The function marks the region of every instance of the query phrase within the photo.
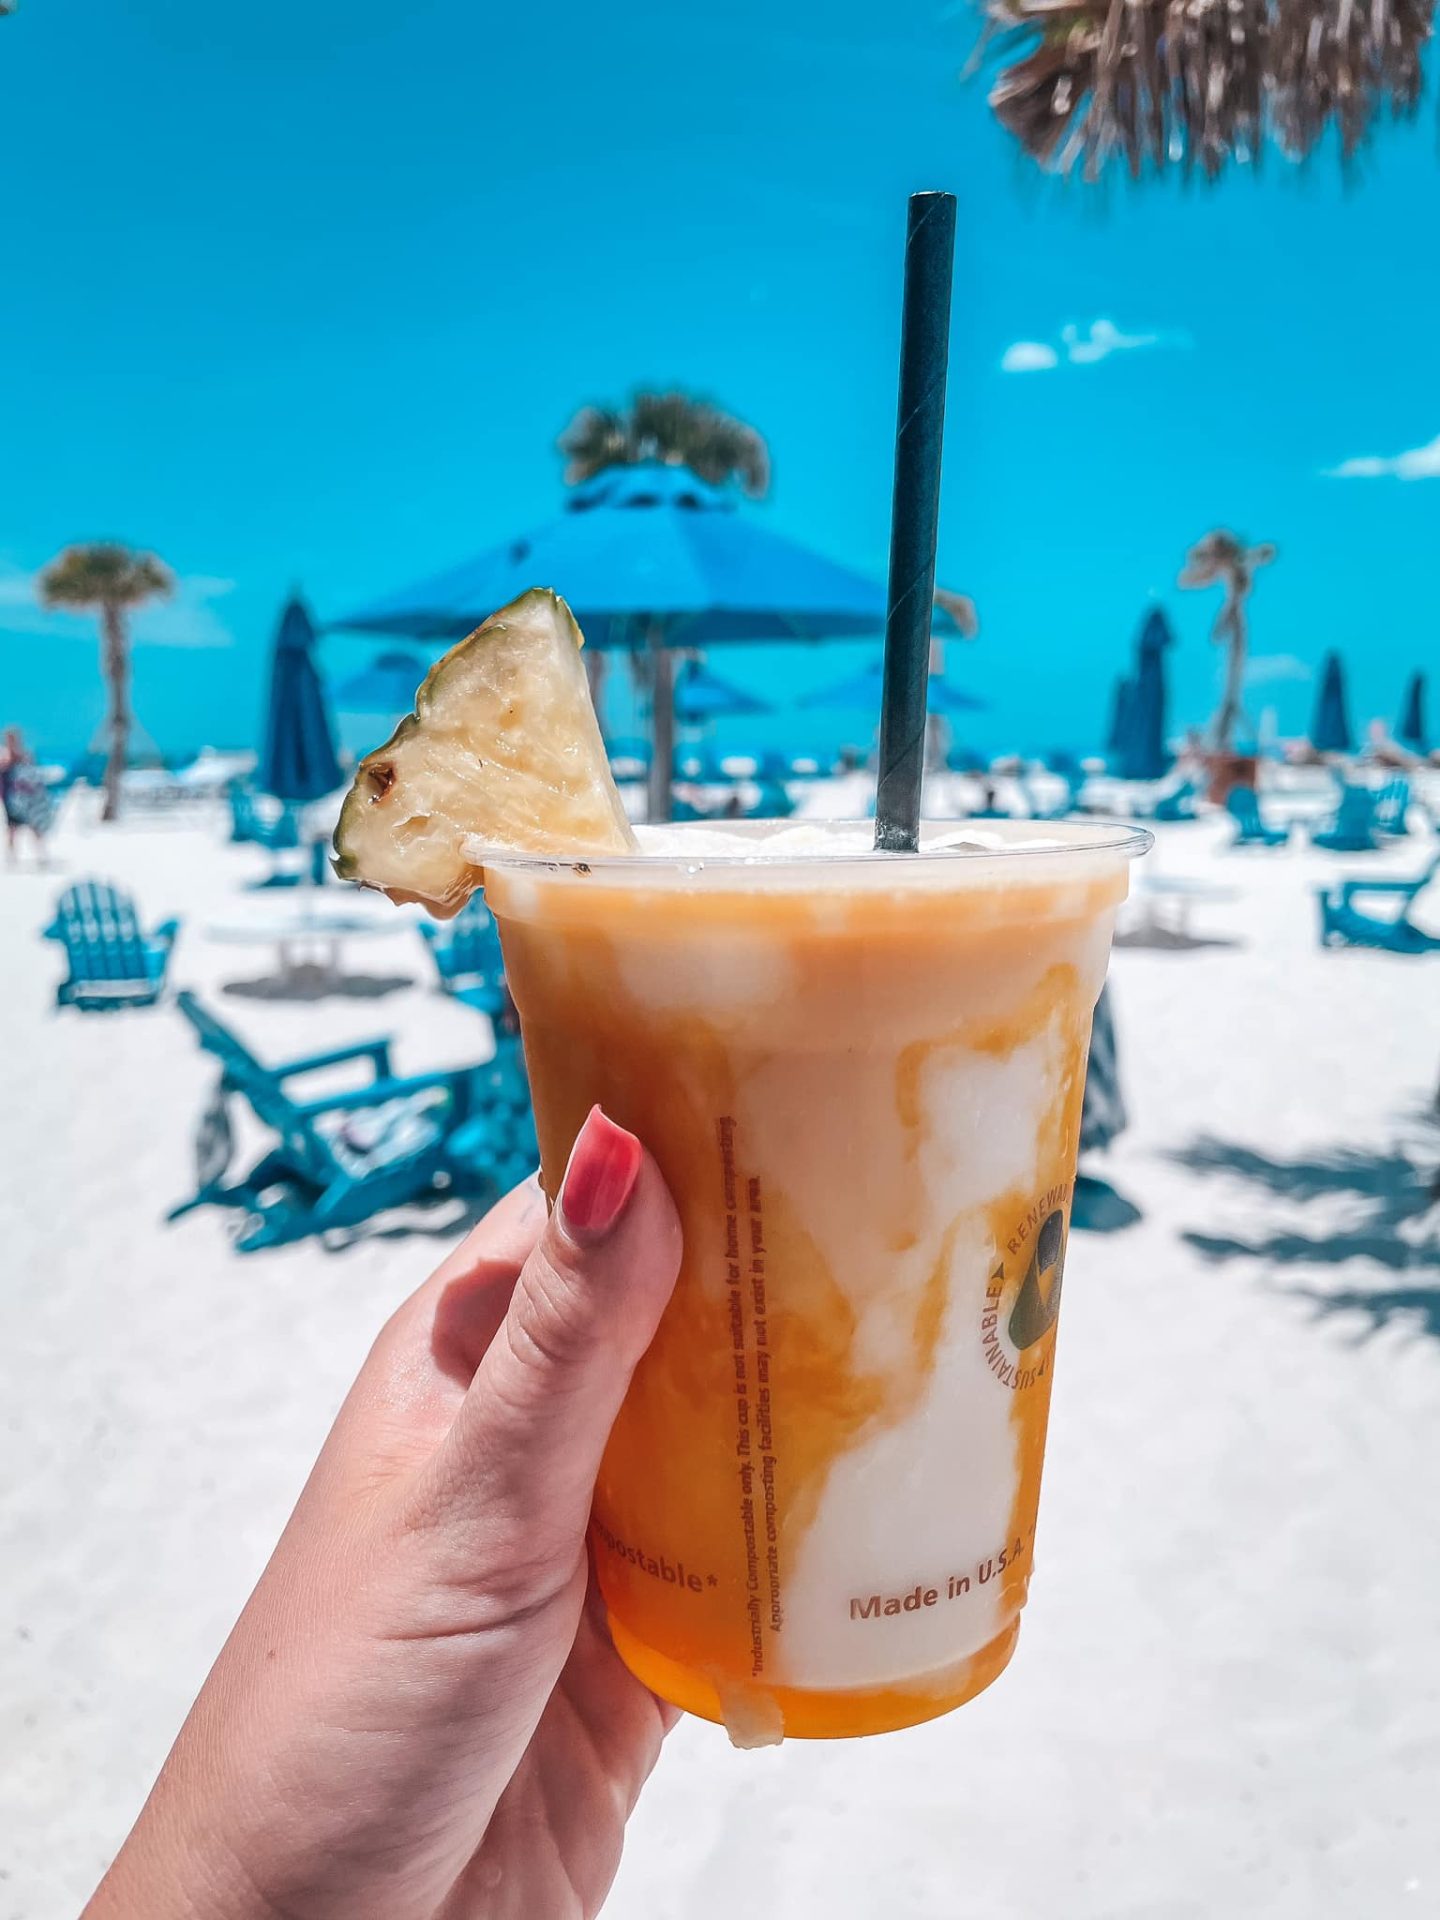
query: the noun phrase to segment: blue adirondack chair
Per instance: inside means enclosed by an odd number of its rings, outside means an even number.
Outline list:
[[[1079,810],[1081,792],[1086,778],[1083,770],[1060,766],[1049,768],[1050,772],[1063,780],[1066,791],[1056,803],[1048,806],[1040,804],[1035,797],[1033,787],[1029,782],[1022,780],[1020,784],[1029,810],[1028,817],[1038,821],[1056,821],[1066,819]]]
[[[478,1011],[493,1017],[503,1012],[509,1000],[503,973],[503,958],[496,922],[479,895],[474,895],[456,917],[444,923],[421,921],[420,932],[430,951],[442,989]]]
[[[168,963],[180,923],[169,919],[148,935],[142,933],[131,898],[103,881],[89,880],[74,885],[61,894],[45,937],[64,944],[68,963],[68,977],[57,987],[56,1004],[91,1011],[153,1004],[165,990]]]
[[[1185,780],[1178,787],[1156,799],[1149,816],[1160,823],[1173,823],[1196,820],[1197,816],[1195,802],[1197,791],[1193,782]]]
[[[292,1241],[315,1232],[358,1225],[377,1212],[412,1200],[445,1180],[463,1177],[463,1167],[446,1160],[447,1138],[472,1116],[471,1069],[448,1070],[400,1078],[392,1077],[388,1040],[352,1045],[266,1067],[191,993],[181,991],[176,1002],[197,1033],[202,1048],[221,1063],[220,1078],[196,1139],[197,1191],[167,1216],[171,1221],[206,1203],[242,1209],[251,1216],[235,1243],[243,1253]],[[226,1179],[234,1144],[227,1109],[230,1097],[244,1099],[258,1119],[277,1136],[277,1142],[242,1179]],[[351,1063],[367,1063],[370,1076],[359,1085],[306,1099],[296,1096],[291,1083],[308,1075]]]
[[[1415,925],[1409,916],[1416,896],[1440,874],[1440,856],[1423,874],[1411,880],[1354,879],[1316,890],[1321,914],[1321,946],[1346,945],[1372,947],[1398,953],[1440,952],[1440,939]],[[1354,902],[1367,896],[1385,897],[1398,903],[1395,915],[1389,918],[1366,912]]]
[[[1405,778],[1397,776],[1388,782],[1375,797],[1374,827],[1376,832],[1388,837],[1402,837],[1408,832],[1407,819],[1410,802],[1410,784]]]
[[[751,819],[779,819],[791,817],[795,811],[796,804],[782,780],[762,775],[755,800],[745,808],[743,817]]]
[[[454,1178],[465,1184],[491,1184],[504,1192],[535,1171],[539,1159],[529,1086],[519,1037],[497,1029],[495,1058],[471,1072],[471,1115],[446,1138],[445,1163]]]
[[[1237,823],[1237,833],[1232,844],[1236,847],[1260,846],[1269,848],[1288,844],[1289,828],[1267,825],[1261,813],[1257,797],[1252,788],[1236,786],[1226,796],[1225,807]]]
[[[254,844],[272,852],[295,850],[300,843],[298,810],[282,803],[277,816],[260,812],[257,793],[248,782],[236,781],[228,789],[231,809],[231,844]]]
[[[1376,796],[1364,786],[1342,784],[1337,810],[1328,826],[1312,835],[1312,845],[1331,851],[1349,853],[1376,851],[1378,844],[1375,836],[1376,820]]]

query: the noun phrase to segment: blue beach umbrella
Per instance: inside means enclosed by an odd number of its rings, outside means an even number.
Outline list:
[[[343,630],[401,635],[424,640],[454,640],[531,586],[551,585],[568,600],[592,647],[642,649],[649,655],[652,719],[651,817],[668,814],[667,770],[673,753],[673,649],[745,641],[803,641],[877,633],[885,626],[886,596],[884,585],[771,530],[729,490],[710,485],[682,466],[651,462],[608,469],[570,492],[558,517],[453,569],[348,614],[333,624]],[[936,609],[936,633],[959,631],[948,615]]]
[[[461,565],[348,614],[332,624],[340,630],[394,634],[427,640],[455,640],[532,585],[552,585],[566,597],[585,632],[587,645],[630,648],[652,623],[663,623],[665,645],[679,647],[739,641],[807,640],[878,632],[885,625],[885,586],[769,529],[729,491],[702,481],[684,467],[643,463],[607,470],[569,493],[559,516],[530,533],[489,549]],[[952,620],[937,608],[936,633],[955,631]]]
[[[1425,713],[1426,676],[1417,670],[1411,677],[1407,685],[1402,711],[1396,730],[1396,738],[1399,743],[1420,754],[1428,754],[1429,744]]]
[[[1331,651],[1325,656],[1320,686],[1310,734],[1311,745],[1317,752],[1346,754],[1353,751],[1353,739],[1348,715],[1343,667],[1338,653]]]
[[[315,628],[301,599],[292,597],[283,611],[274,646],[263,742],[255,778],[260,789],[284,801],[300,804],[312,802],[340,787],[342,780],[323,688],[314,658]]]
[[[675,714],[682,725],[699,726],[721,718],[750,716],[772,711],[769,703],[714,674],[702,663],[691,661],[681,668],[675,687]]]
[[[1129,676],[1121,675],[1116,678],[1112,693],[1110,717],[1104,743],[1104,751],[1108,754],[1117,754],[1123,746],[1128,716],[1129,704],[1133,696],[1134,684]]]
[[[1148,614],[1138,638],[1135,670],[1126,707],[1124,731],[1117,753],[1117,771],[1125,779],[1150,780],[1161,778],[1172,764],[1166,745],[1168,699],[1164,655],[1173,644],[1173,634],[1164,613],[1157,608]]]
[[[803,708],[824,708],[843,709],[870,714],[875,724],[879,721],[883,672],[881,661],[877,660],[860,673],[840,682],[814,690],[802,697],[797,704]],[[928,685],[928,708],[933,713],[950,714],[984,711],[987,703],[959,688],[942,673],[931,672]]]
[[[416,691],[428,670],[428,661],[418,654],[401,649],[376,654],[367,666],[341,682],[335,689],[336,706],[343,712],[393,714],[409,709],[413,703]]]

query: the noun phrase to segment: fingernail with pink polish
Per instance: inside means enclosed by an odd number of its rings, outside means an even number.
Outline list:
[[[604,1237],[616,1224],[634,1189],[642,1161],[642,1149],[636,1137],[611,1122],[598,1105],[591,1110],[575,1142],[560,1191],[559,1208],[565,1228],[580,1242],[594,1242]]]

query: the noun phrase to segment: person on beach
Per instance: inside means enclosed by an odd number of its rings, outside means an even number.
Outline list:
[[[39,864],[45,865],[45,837],[51,823],[52,809],[49,791],[29,751],[19,726],[8,726],[0,750],[0,803],[3,807],[7,832],[8,856],[12,863],[17,859],[20,833],[30,832]]]
[[[85,1912],[92,1920],[578,1920],[598,1913],[618,1865],[625,1822],[678,1714],[629,1674],[610,1643],[587,1560],[586,1529],[602,1451],[634,1368],[652,1338],[679,1271],[680,1225],[659,1171],[640,1143],[594,1109],[578,1137],[552,1213],[533,1178],[504,1198],[383,1329],[346,1401],[272,1558],[199,1696],[131,1834]]]

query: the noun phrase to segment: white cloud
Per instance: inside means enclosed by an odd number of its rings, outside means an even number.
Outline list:
[[[1011,373],[1050,370],[1058,365],[1059,356],[1054,348],[1046,344],[1032,341],[1018,341],[1008,347],[1001,359],[1002,370]]]
[[[1249,660],[1245,673],[1245,681],[1248,686],[1259,686],[1288,681],[1310,681],[1313,677],[1312,669],[1306,662],[1291,654],[1278,654],[1254,657]]]
[[[1077,366],[1095,365],[1118,353],[1168,348],[1174,350],[1189,348],[1193,343],[1189,335],[1181,331],[1126,334],[1107,318],[1096,319],[1083,328],[1072,323],[1062,328],[1058,347],[1040,341],[1017,341],[1007,348],[1001,359],[1002,370],[1009,372],[1028,372],[1050,370],[1065,364]]]
[[[132,619],[132,643],[137,647],[157,646],[191,649],[223,648],[234,644],[233,636],[213,604],[235,590],[234,580],[199,574],[177,577],[172,597],[143,605]],[[0,629],[7,633],[95,641],[96,631],[95,615],[48,611],[39,601],[35,574],[0,559]]]
[[[1431,443],[1390,456],[1357,456],[1345,460],[1335,467],[1324,471],[1324,477],[1343,479],[1365,479],[1393,477],[1406,481],[1440,477],[1440,434]]]
[[[1108,319],[1100,318],[1091,323],[1088,333],[1082,335],[1077,326],[1069,325],[1062,329],[1062,339],[1068,360],[1075,365],[1096,364],[1114,353],[1147,349],[1158,345],[1161,337],[1156,334],[1125,335]]]

